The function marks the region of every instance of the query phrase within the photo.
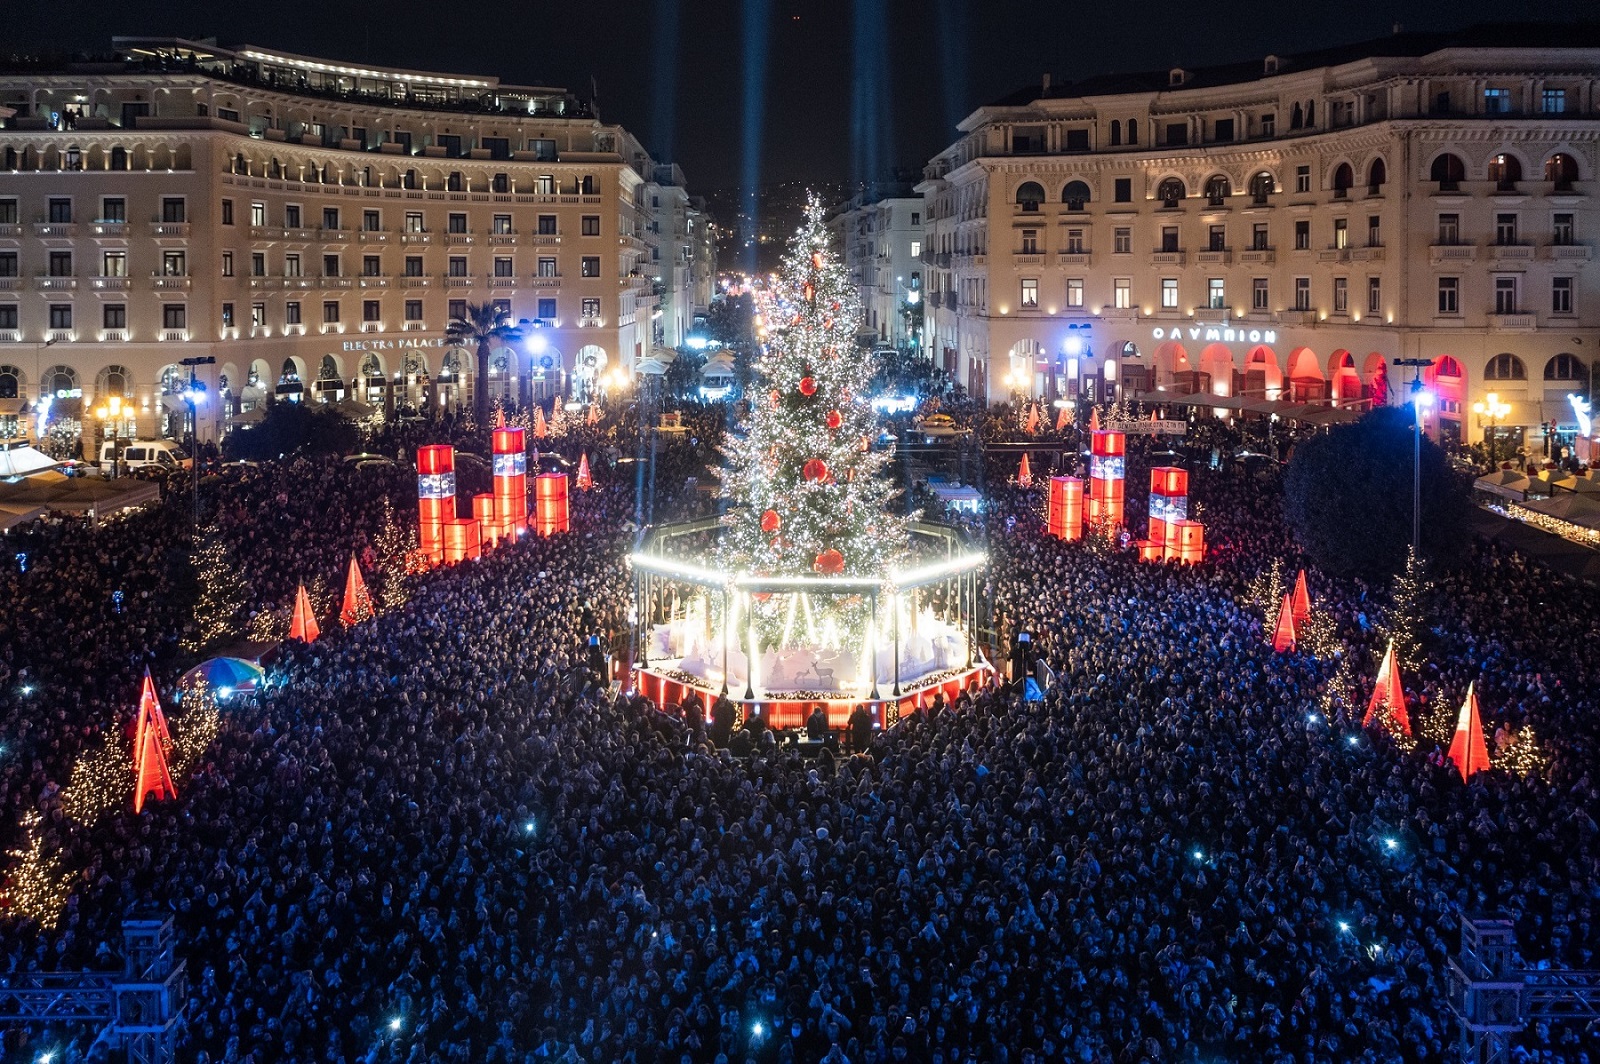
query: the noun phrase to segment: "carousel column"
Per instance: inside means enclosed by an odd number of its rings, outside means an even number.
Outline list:
[[[866,653],[867,666],[872,682],[869,698],[874,701],[880,700],[880,694],[878,686],[876,662],[878,639],[879,608],[878,594],[875,588],[871,594],[870,609],[871,622],[869,626],[869,638]]]
[[[640,669],[649,668],[648,652],[648,642],[651,630],[648,618],[647,590],[641,598],[641,590],[648,588],[650,577],[648,573],[636,573],[634,581],[635,623],[635,637],[639,650]]]
[[[901,694],[900,669],[900,597],[898,593],[891,597],[891,607],[893,614],[893,627],[894,631],[893,642],[893,694],[897,699]]]
[[[722,595],[722,626],[723,630],[722,647],[722,684],[720,695],[724,697],[728,694],[729,689],[728,680],[728,650],[731,627],[730,598],[728,587],[724,584]]]
[[[756,633],[753,603],[753,598],[746,592],[744,605],[747,634],[746,640],[747,646],[747,683],[745,697],[745,701],[752,701],[756,698],[754,686],[756,655]]]

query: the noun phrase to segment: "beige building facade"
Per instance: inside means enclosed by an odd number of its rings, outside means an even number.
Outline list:
[[[603,122],[565,90],[501,85],[494,79],[347,65],[250,47],[221,49],[185,41],[118,39],[118,61],[0,74],[0,104],[14,111],[0,129],[0,427],[0,435],[47,434],[56,442],[107,435],[183,435],[188,417],[186,358],[214,357],[194,372],[207,388],[196,417],[201,438],[213,437],[264,399],[358,399],[390,411],[457,406],[486,386],[495,395],[584,398],[641,362],[667,337],[661,308],[672,307],[674,334],[693,297],[683,246],[689,209],[678,168],[659,168],[627,130]],[[468,304],[494,301],[530,327],[526,344],[494,351],[489,381],[476,381],[472,353],[445,347],[446,324]]]
[[[1600,348],[1600,302],[1593,248],[1600,237],[1600,42],[1490,32],[1497,48],[1460,36],[1412,34],[1321,54],[1267,58],[1251,66],[1102,78],[1076,86],[1042,85],[975,112],[961,125],[962,137],[929,163],[923,180],[928,354],[973,393],[997,402],[1013,397],[1105,396],[1155,390],[1348,403],[1404,403],[1413,376],[1396,359],[1433,359],[1422,377],[1437,398],[1431,431],[1476,441],[1487,429],[1526,438],[1576,425],[1568,394],[1587,391]],[[1499,425],[1472,410],[1491,391],[1511,408]]]

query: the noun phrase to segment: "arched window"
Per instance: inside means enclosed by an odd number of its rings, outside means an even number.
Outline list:
[[[447,180],[447,191],[459,192],[464,190],[464,186],[462,173],[458,171],[453,171],[449,173]]]
[[[1066,184],[1062,193],[1062,201],[1071,211],[1082,211],[1091,198],[1091,192],[1089,186],[1084,182],[1077,179]]]
[[[1555,191],[1571,191],[1575,182],[1579,179],[1578,165],[1574,157],[1565,153],[1555,153],[1544,164],[1544,179],[1552,184]]]
[[[1436,158],[1431,165],[1430,180],[1436,182],[1440,191],[1458,191],[1461,182],[1465,179],[1465,169],[1463,161],[1457,155],[1446,153]]]
[[[1132,341],[1128,341],[1123,344],[1121,351],[1122,359],[1127,360],[1136,359],[1140,357],[1139,349],[1136,343]]]
[[[403,188],[413,190],[418,188],[417,170],[413,169],[409,169],[405,171],[403,179]]]
[[[1331,184],[1335,198],[1346,198],[1354,182],[1353,168],[1347,163],[1341,163],[1334,171]]]
[[[183,392],[187,387],[187,372],[177,364],[170,364],[162,368],[159,375],[159,382],[162,395],[174,395]]]
[[[109,169],[116,171],[126,171],[128,168],[128,156],[125,148],[119,146],[112,149],[110,155]]]
[[[1231,182],[1225,175],[1217,174],[1209,178],[1205,186],[1205,195],[1210,206],[1222,206],[1231,194]]]
[[[1518,182],[1522,179],[1522,170],[1520,162],[1515,156],[1505,153],[1500,153],[1491,158],[1488,169],[1488,179],[1496,184],[1498,191],[1514,191]]]
[[[1015,202],[1025,211],[1037,211],[1045,197],[1043,187],[1037,182],[1029,181],[1021,185],[1016,192]]]
[[[297,367],[293,359],[289,358],[284,361],[280,374],[279,385],[300,383],[300,378]]]
[[[249,167],[246,158],[242,153],[237,153],[234,162],[233,172],[238,175],[249,176]]]
[[[320,364],[318,381],[339,381],[340,377],[338,367],[332,355],[325,355]]]
[[[1579,381],[1588,379],[1588,372],[1583,363],[1570,353],[1560,353],[1548,360],[1544,369],[1544,380],[1549,381]]]
[[[1296,102],[1292,108],[1290,118],[1290,130],[1303,128],[1304,122],[1304,114],[1303,109],[1300,103]]]
[[[104,368],[98,373],[96,381],[96,392],[97,398],[112,396],[127,398],[134,394],[133,377],[130,371],[119,365],[111,365]]]
[[[14,399],[19,398],[23,379],[22,371],[18,368],[10,365],[0,365],[0,399]]]
[[[1315,101],[1307,101],[1305,112],[1305,128],[1315,128],[1316,124],[1315,109]]]
[[[1138,145],[1138,139],[1137,120],[1130,118],[1127,122],[1127,143],[1130,145]]]
[[[83,167],[83,157],[81,148],[77,146],[69,146],[64,155],[64,168],[69,171],[81,171]]]
[[[280,160],[274,156],[270,161],[268,172],[268,177],[272,179],[282,179],[283,175],[283,169]]]
[[[1175,207],[1186,195],[1186,189],[1182,180],[1176,177],[1168,177],[1158,184],[1157,197],[1164,207]]]
[[[1515,381],[1527,379],[1526,369],[1522,360],[1514,354],[1504,353],[1494,356],[1487,364],[1484,375],[1486,380],[1495,381]]]
[[[1439,378],[1454,378],[1459,379],[1463,375],[1460,362],[1451,356],[1445,355],[1438,358],[1435,365],[1435,375]]]
[[[594,175],[584,175],[581,185],[581,194],[586,195],[594,195],[598,194],[596,179]]]
[[[1376,195],[1380,194],[1382,187],[1386,182],[1386,164],[1382,158],[1375,158],[1369,168],[1367,186],[1369,195]]]
[[[1254,205],[1265,205],[1268,201],[1269,196],[1276,191],[1274,177],[1270,172],[1262,171],[1255,174],[1250,180],[1249,189]]]
[[[1121,136],[1122,132],[1120,120],[1112,120],[1110,124],[1109,135],[1109,142],[1111,146],[1119,146],[1121,143]]]
[[[382,377],[383,373],[378,356],[369,352],[362,360],[360,371],[361,376],[370,378],[375,377]]]
[[[53,395],[59,398],[65,398],[78,388],[76,371],[65,365],[55,365],[45,370],[41,376],[41,383],[44,394]]]

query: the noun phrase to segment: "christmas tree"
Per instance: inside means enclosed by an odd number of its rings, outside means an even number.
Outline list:
[[[802,225],[792,239],[767,308],[768,339],[756,361],[744,434],[729,439],[723,481],[737,509],[730,514],[722,544],[722,564],[731,571],[774,576],[817,575],[859,578],[884,576],[907,556],[909,517],[888,512],[897,490],[882,474],[891,456],[870,446],[880,430],[866,394],[874,366],[854,345],[862,317],[855,291],[831,244],[819,200],[810,198]]]
[[[1383,636],[1393,641],[1398,664],[1404,669],[1415,670],[1422,665],[1420,638],[1426,624],[1426,596],[1431,586],[1424,573],[1423,566],[1414,549],[1410,549],[1404,570],[1396,576],[1391,595],[1391,603],[1381,627]]]
[[[193,616],[194,627],[184,638],[185,649],[198,653],[224,642],[236,633],[247,601],[248,592],[216,525],[212,524],[203,529],[190,559],[199,590]]]

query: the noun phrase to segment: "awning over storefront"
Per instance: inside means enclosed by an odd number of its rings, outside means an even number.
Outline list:
[[[1522,504],[1526,509],[1567,523],[1594,530],[1600,530],[1600,499],[1590,495],[1562,494],[1551,498],[1531,501]]]
[[[1564,475],[1559,471],[1543,471],[1533,479],[1535,493],[1548,495],[1554,497],[1564,494],[1600,495],[1600,483],[1587,476],[1583,477]]]
[[[1520,502],[1527,498],[1532,485],[1530,478],[1514,470],[1502,470],[1491,474],[1477,478],[1474,483],[1474,489]]]
[[[0,478],[21,477],[31,476],[54,468],[59,464],[56,460],[27,444],[0,445]]]
[[[76,513],[103,512],[144,504],[159,499],[160,491],[156,482],[130,477],[107,480],[95,476],[67,477],[57,472],[43,472],[14,484],[0,484],[0,509],[15,511],[19,509],[29,508]]]
[[[1151,404],[1163,404],[1178,407],[1224,410],[1267,417],[1275,415],[1284,420],[1319,425],[1348,423],[1359,419],[1361,412],[1347,407],[1338,407],[1258,399],[1242,396],[1223,396],[1206,393],[1173,394],[1159,392],[1141,394],[1138,400]]]

